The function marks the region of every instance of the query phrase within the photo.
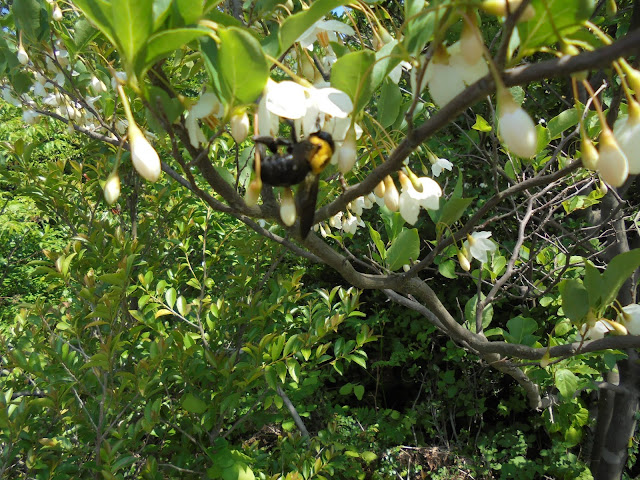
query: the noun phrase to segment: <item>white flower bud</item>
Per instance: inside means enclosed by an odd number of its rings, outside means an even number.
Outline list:
[[[467,64],[474,65],[482,58],[484,49],[481,39],[480,33],[475,25],[470,24],[465,21],[463,27],[460,42],[462,56],[463,56]]]
[[[243,142],[247,138],[249,131],[249,118],[246,112],[241,112],[243,113],[236,114],[232,116],[230,121],[231,125],[231,134],[235,141],[239,144]]]
[[[338,167],[341,173],[346,174],[352,169],[357,159],[355,133],[353,129],[349,129],[342,145],[338,151]]]
[[[245,201],[248,206],[253,206],[257,204],[259,196],[261,192],[262,186],[262,181],[258,178],[257,178],[250,182],[245,195]]]
[[[52,17],[54,21],[60,21],[63,19],[63,15],[61,10],[59,6],[56,4],[52,13]]]
[[[90,82],[90,87],[94,94],[98,95],[103,92],[107,92],[107,88],[105,84],[100,79],[95,76],[92,76]]]
[[[629,170],[627,157],[620,148],[613,134],[607,126],[603,130],[600,136],[599,151],[599,157],[597,169],[603,180],[613,187],[620,187],[624,183],[628,176]]]
[[[381,181],[374,189],[374,194],[379,198],[383,198],[385,194],[386,189],[384,181]]]
[[[116,202],[120,194],[120,181],[118,173],[114,171],[107,179],[103,189],[106,202],[110,205]]]
[[[157,152],[145,137],[135,123],[130,123],[128,130],[128,134],[131,152],[132,163],[134,167],[142,177],[152,182],[158,181],[161,173],[161,163]]]
[[[466,256],[462,250],[459,250],[457,254],[460,265],[463,270],[467,272],[470,271],[471,267],[470,262],[467,256]]]
[[[585,134],[582,138],[581,143],[581,158],[583,166],[588,169],[595,171],[597,167],[599,156],[598,152],[592,141]]]
[[[283,222],[286,226],[292,226],[295,222],[297,214],[296,213],[296,207],[295,203],[291,189],[287,187],[288,188],[284,188],[280,203],[280,215]]]
[[[390,176],[386,176],[384,180],[385,189],[384,198],[384,202],[388,209],[394,212],[398,211],[399,207],[399,194],[397,189],[393,180]]]
[[[536,154],[537,146],[537,132],[533,121],[526,111],[516,104],[509,91],[505,89],[499,96],[499,132],[503,142],[509,151],[523,158],[531,158]]]
[[[616,129],[615,133],[615,137],[620,147],[627,157],[629,170],[629,174],[640,174],[640,104],[634,100],[629,105],[629,113],[627,118],[620,128]]]
[[[21,42],[17,51],[17,57],[19,61],[22,65],[26,65],[29,61],[29,57],[25,49],[22,44]]]

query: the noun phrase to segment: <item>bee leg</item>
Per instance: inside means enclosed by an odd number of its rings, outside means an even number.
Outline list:
[[[268,136],[254,136],[253,138],[254,142],[264,145],[273,153],[278,153],[278,146],[285,146],[289,147],[292,145],[292,141],[288,139],[280,138],[275,138]]]
[[[319,183],[319,177],[313,173],[309,173],[299,187],[296,197],[296,206],[299,218],[300,218],[300,233],[303,240],[307,237],[310,230],[314,222],[315,210],[318,193]]]

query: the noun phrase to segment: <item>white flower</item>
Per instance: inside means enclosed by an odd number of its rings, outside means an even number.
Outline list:
[[[493,241],[489,240],[492,234],[487,231],[479,231],[481,232],[476,232],[471,235],[467,235],[467,239],[464,243],[464,247],[470,254],[474,258],[484,263],[488,263],[488,253],[492,253],[496,250],[497,246]]]
[[[109,176],[105,183],[104,189],[103,189],[106,202],[110,205],[114,203],[118,198],[120,194],[120,180],[117,172],[115,172]]]
[[[360,196],[350,203],[350,208],[353,213],[357,216],[360,217],[362,214],[363,210],[367,208],[365,200],[365,197],[361,196]]]
[[[581,340],[589,339],[594,340],[602,339],[604,335],[614,330],[608,323],[603,320],[598,320],[590,328],[587,323],[583,327],[583,331],[578,333],[578,338]]]
[[[28,110],[24,110],[22,116],[24,122],[30,125],[31,125],[35,124],[40,115],[39,113],[33,110],[29,109]]]
[[[394,182],[391,176],[387,175],[384,180],[385,189],[384,196],[384,203],[388,209],[393,212],[398,211],[399,207],[399,194],[396,187]]]
[[[342,222],[343,212],[338,212],[337,214],[330,218],[329,223],[330,226],[334,228],[341,228],[342,224]]]
[[[161,163],[157,152],[145,137],[135,123],[129,124],[128,132],[132,162],[134,167],[142,177],[152,182],[154,182],[159,179],[161,172]]]
[[[284,188],[280,203],[280,215],[283,222],[286,226],[292,226],[295,222],[297,216],[295,203],[292,192],[289,187]]]
[[[465,84],[466,85],[470,85],[472,84],[489,73],[488,65],[481,54],[473,63],[469,63],[469,58],[465,55],[466,51],[462,48],[462,40],[451,45],[447,50],[450,56],[449,61],[450,65],[455,68]]]
[[[22,65],[26,65],[29,61],[29,57],[25,49],[22,44],[21,42],[20,44],[17,51],[17,57],[19,61]]]
[[[115,76],[111,79],[111,85],[114,90],[116,89],[118,84],[121,83],[126,83],[127,80],[127,76],[126,72],[115,72]]]
[[[241,143],[247,138],[249,131],[249,118],[245,110],[232,116],[230,121],[231,127],[231,134],[234,139],[237,143]]]
[[[640,155],[637,153],[640,152],[640,104],[633,100],[629,105],[629,113],[625,121],[620,123],[622,124],[614,130],[615,136],[620,147],[626,156],[628,161],[629,174],[634,175],[640,173]]]
[[[302,132],[305,137],[321,129],[324,125],[326,116],[334,118],[347,118],[349,114],[353,111],[353,105],[349,96],[345,93],[332,87],[320,88],[311,87],[303,89],[306,98],[305,105],[305,110],[302,121]]]
[[[349,213],[345,218],[343,215],[342,222],[342,230],[346,233],[352,234],[352,235],[356,233],[358,226],[364,226],[364,222],[358,217]]]
[[[90,87],[94,94],[98,95],[103,92],[107,92],[107,88],[103,81],[95,76],[92,76],[90,82]]]
[[[442,194],[441,187],[433,180],[427,177],[413,178],[417,185],[413,184],[409,177],[400,170],[399,175],[400,182],[402,186],[402,192],[399,198],[399,210],[403,218],[411,225],[415,224],[418,218],[420,207],[436,211],[439,207],[439,199]]]
[[[357,155],[355,133],[352,128],[350,129],[344,141],[338,150],[338,167],[341,173],[346,174],[353,168],[357,159]]]
[[[206,143],[207,139],[200,128],[199,123],[199,119],[216,118],[222,116],[224,112],[224,108],[216,95],[211,92],[205,92],[200,97],[198,101],[190,108],[185,120],[185,126],[187,129],[191,145],[197,148],[202,144]]]
[[[499,132],[502,138],[504,145],[513,153],[524,158],[531,158],[536,154],[537,148],[537,132],[534,124],[531,118],[526,111],[516,104],[508,90],[505,89],[499,96]]]
[[[427,78],[430,95],[435,104],[441,107],[448,103],[465,89],[465,84],[462,78],[458,67],[450,65],[446,59],[438,58],[434,57],[426,69],[425,76]]]
[[[623,185],[628,176],[629,170],[629,166],[627,157],[618,144],[611,130],[607,127],[601,131],[599,146],[599,158],[597,164],[597,170],[604,181],[614,187],[619,187]],[[634,151],[634,155],[639,154]]]
[[[451,162],[446,159],[440,158],[435,158],[435,160],[432,164],[431,171],[434,177],[438,177],[442,172],[444,170],[451,171],[453,166]]]
[[[315,23],[300,36],[297,40],[303,48],[307,48],[309,50],[313,50],[313,43],[320,37],[326,37],[323,42],[325,47],[327,45],[326,40],[336,42],[337,38],[336,32],[347,35],[354,35],[354,31],[352,27],[344,23],[337,20],[326,20],[322,19]]]
[[[389,78],[393,83],[398,84],[400,80],[403,69],[409,71],[412,69],[412,65],[405,61],[401,61],[388,75]]]
[[[61,21],[63,17],[62,11],[61,11],[60,7],[56,4],[52,13],[52,17],[54,21]]]
[[[622,312],[618,315],[617,321],[625,326],[629,334],[634,335],[640,335],[640,305],[636,304],[631,304],[622,308]]]

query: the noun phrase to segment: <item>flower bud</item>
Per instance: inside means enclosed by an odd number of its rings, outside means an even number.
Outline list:
[[[92,91],[95,95],[99,95],[99,94],[107,91],[107,88],[104,82],[95,76],[92,76],[90,82],[90,87]]]
[[[54,21],[60,21],[63,19],[63,15],[61,10],[59,6],[56,4],[52,13],[52,17]]]
[[[26,65],[29,61],[29,57],[25,49],[22,44],[21,42],[17,51],[17,57],[19,61],[22,65]]]
[[[616,129],[615,133],[615,137],[621,149],[625,154],[628,160],[629,174],[640,174],[640,157],[638,153],[640,150],[640,104],[634,100],[629,103],[628,117],[621,127]]]
[[[388,209],[394,212],[398,211],[399,207],[399,194],[394,182],[392,178],[388,175],[384,180],[385,187],[384,202]]]
[[[338,168],[341,173],[346,174],[352,169],[357,159],[357,155],[355,133],[353,128],[350,128],[347,133],[344,141],[338,152]]]
[[[504,145],[513,153],[524,158],[531,158],[536,154],[537,148],[537,132],[534,124],[531,118],[526,111],[516,104],[510,92],[505,89],[499,96],[499,132],[502,138]]]
[[[616,335],[628,335],[629,333],[624,325],[613,320],[612,320],[604,318],[600,319],[602,320],[608,324],[612,327],[612,333]]]
[[[230,121],[231,125],[231,134],[235,141],[239,144],[243,142],[247,138],[249,131],[249,118],[246,112],[241,112],[243,113],[236,114],[232,116]]]
[[[383,179],[374,189],[374,194],[379,198],[383,198],[385,194],[385,190],[386,190],[384,181]]]
[[[628,176],[629,170],[627,157],[620,148],[613,134],[609,128],[605,127],[600,135],[599,152],[599,159],[597,165],[597,169],[603,180],[613,187],[618,187],[622,186]]]
[[[152,182],[158,181],[161,173],[161,163],[158,154],[135,123],[131,122],[128,129],[128,136],[130,145],[132,162],[134,167],[142,177]]]
[[[257,204],[259,196],[261,192],[262,186],[262,182],[260,178],[257,178],[250,182],[245,195],[245,202],[249,207],[254,206]]]
[[[470,271],[471,267],[469,259],[467,257],[462,250],[459,250],[457,254],[458,259],[461,267],[466,272]]]
[[[599,156],[598,151],[589,137],[588,138],[584,132],[581,141],[581,158],[583,166],[588,169],[595,171],[597,167]]]
[[[296,207],[292,192],[289,187],[284,188],[280,203],[280,215],[283,222],[286,226],[292,226],[295,222],[297,214],[296,213]]]
[[[119,197],[120,193],[120,181],[118,173],[114,171],[107,179],[105,183],[103,191],[105,199],[107,204],[111,205],[116,202]]]
[[[522,1],[523,0],[484,0],[480,5],[481,9],[490,14],[497,16],[506,16],[507,14],[515,12],[519,7]],[[528,21],[534,18],[536,13],[534,8],[529,3],[517,21]]]
[[[468,65],[474,65],[483,57],[484,47],[481,41],[481,37],[476,25],[475,24],[471,24],[465,21],[463,25],[460,42],[462,55]]]

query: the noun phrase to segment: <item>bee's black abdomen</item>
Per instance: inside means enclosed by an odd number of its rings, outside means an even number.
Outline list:
[[[308,162],[303,157],[302,161],[297,161],[291,153],[284,155],[274,155],[262,160],[261,165],[261,176],[263,183],[274,186],[290,186],[295,185],[303,181],[311,169]]]

